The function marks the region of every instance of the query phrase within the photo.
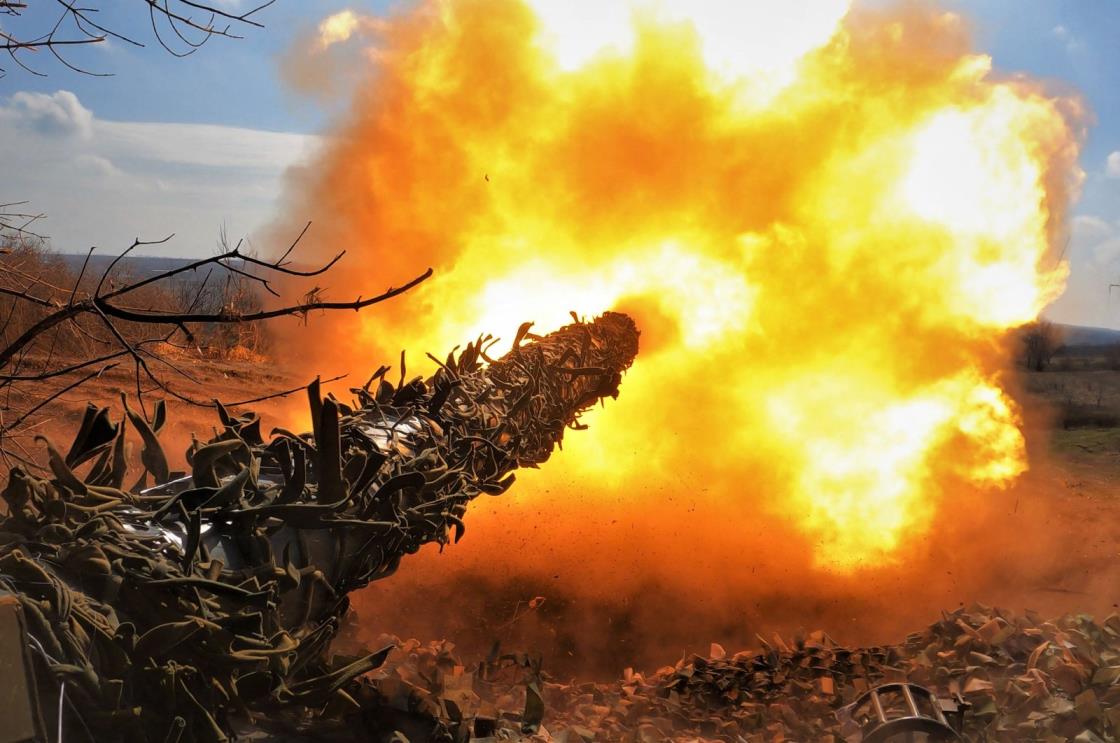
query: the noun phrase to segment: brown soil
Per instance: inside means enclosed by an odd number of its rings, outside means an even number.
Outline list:
[[[173,373],[167,374],[173,390],[198,402],[218,398],[224,401],[246,400],[293,388],[310,380],[297,379],[275,363],[263,360],[220,360],[180,355],[173,363],[194,378],[193,382]],[[16,443],[23,451],[41,462],[42,447],[34,442],[34,435],[46,435],[61,448],[69,446],[88,404],[110,407],[115,420],[122,415],[121,394],[127,395],[131,408],[138,409],[136,394],[136,377],[130,364],[122,363],[46,406],[22,427]],[[151,416],[152,405],[162,398],[167,404],[167,423],[160,436],[172,468],[181,469],[185,463],[184,453],[194,435],[203,440],[211,438],[218,420],[214,407],[194,406],[157,391],[145,394],[147,417]],[[301,393],[294,393],[292,402],[272,401],[245,406],[262,414],[265,432],[276,426],[292,425],[285,418],[285,412],[304,399]],[[21,400],[15,409],[24,409],[35,400]],[[0,476],[5,475],[4,466],[0,463]],[[133,458],[138,447],[133,445]]]

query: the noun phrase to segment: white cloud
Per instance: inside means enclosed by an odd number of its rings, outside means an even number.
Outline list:
[[[1109,153],[1106,159],[1106,175],[1113,178],[1120,178],[1120,150]]]
[[[28,92],[16,92],[0,110],[0,119],[28,131],[49,136],[75,136],[88,139],[92,132],[93,113],[83,106],[75,94],[69,91],[61,90],[51,94]]]
[[[1067,54],[1076,55],[1086,51],[1086,46],[1083,40],[1072,33],[1068,28],[1063,25],[1057,25],[1051,30],[1054,37],[1064,44]]]
[[[1120,277],[1120,225],[1097,216],[1084,214],[1073,217],[1071,228],[1070,242],[1064,255],[1069,259],[1071,271],[1065,292],[1047,311],[1047,316],[1059,321],[1093,326],[1112,327],[1117,326],[1116,306],[1109,294],[1108,286]]]
[[[1117,268],[1116,263],[1120,256],[1120,230],[1115,223],[1094,215],[1082,214],[1074,217],[1071,224],[1070,245],[1067,253],[1073,264],[1090,268],[1090,272],[1094,277]]]
[[[1092,247],[1092,257],[1098,267],[1105,268],[1110,268],[1114,269],[1117,258],[1120,258],[1120,238],[1114,237],[1103,240]]]
[[[74,163],[77,168],[98,175],[107,177],[123,175],[121,171],[108,159],[99,155],[84,153],[74,157]]]
[[[110,151],[126,154],[133,159],[217,168],[228,168],[276,170],[276,162],[289,163],[295,157],[306,155],[317,143],[317,136],[257,130],[235,127],[203,124],[149,123],[95,121],[94,128],[101,147]]]
[[[99,120],[73,93],[62,91],[50,94],[20,92],[0,101],[0,126],[18,126],[19,136],[0,137],[0,161],[5,163],[0,201],[30,200],[32,207],[49,215],[40,226],[58,250],[81,251],[93,244],[111,251],[127,246],[134,237],[157,238],[176,232],[176,240],[159,251],[168,255],[209,254],[221,227],[226,226],[231,236],[244,236],[267,224],[275,215],[286,169],[306,159],[321,143],[316,136],[204,124],[119,122]]]
[[[1078,215],[1072,219],[1072,241],[1081,244],[1095,244],[1113,235],[1114,229],[1109,222],[1099,217],[1091,215]]]

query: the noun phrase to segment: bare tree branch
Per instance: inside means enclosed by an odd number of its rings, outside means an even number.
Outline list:
[[[29,202],[21,201],[20,202],[0,203],[0,237],[7,233],[22,237],[28,237],[38,239],[45,239],[44,235],[39,234],[29,229],[33,223],[44,218],[44,214],[31,214],[18,211],[19,207],[24,207]],[[0,39],[4,32],[0,31]]]
[[[91,71],[73,62],[63,54],[68,49],[102,43],[111,39],[139,47],[145,46],[142,41],[109,27],[98,18],[98,13],[114,6],[115,0],[86,0],[86,4],[80,5],[74,0],[42,0],[34,4],[12,0],[0,0],[0,15],[9,16],[22,21],[19,32],[7,27],[0,29],[0,51],[6,52],[13,62],[28,73],[39,76],[44,74],[27,64],[30,56],[46,50],[63,66],[80,74],[103,76],[110,74]],[[257,20],[257,15],[276,1],[270,0],[258,4],[243,12],[230,10],[216,2],[197,2],[193,0],[144,0],[153,36],[158,44],[171,54],[181,57],[191,54],[215,36],[240,40],[239,30],[247,28],[262,28],[263,24]],[[22,27],[33,28],[38,26],[42,31],[24,31]],[[165,37],[167,29],[174,37]],[[0,78],[6,71],[0,66]]]
[[[214,401],[185,394],[170,382],[176,376],[197,386],[200,382],[186,367],[167,355],[175,353],[174,337],[181,335],[193,347],[197,338],[222,327],[244,327],[282,317],[305,317],[314,311],[360,310],[401,295],[432,276],[430,268],[398,287],[391,287],[377,295],[345,301],[329,301],[316,286],[297,301],[285,302],[270,282],[276,277],[311,278],[326,274],[346,253],[342,251],[322,265],[299,269],[288,260],[307,231],[309,224],[279,258],[268,260],[243,251],[241,243],[210,256],[134,279],[124,272],[128,258],[137,248],[164,244],[170,237],[154,241],[136,240],[91,276],[93,249],[86,254],[72,282],[44,282],[42,274],[64,275],[45,266],[43,254],[28,253],[22,258],[19,246],[0,255],[0,308],[8,306],[8,315],[0,332],[0,392],[6,401],[0,408],[0,455],[4,455],[4,445],[30,417],[71,391],[130,360],[138,405],[146,411],[145,397],[156,391],[192,406],[209,407]],[[48,381],[78,377],[40,400],[34,391]],[[297,392],[302,386],[225,404],[232,406],[282,397]],[[256,287],[281,301],[266,307]],[[55,354],[65,329],[69,351]],[[224,272],[225,284],[210,282],[214,271]],[[4,411],[16,412],[11,422],[5,422]],[[200,280],[188,276],[206,270]],[[245,338],[238,330],[233,343]],[[13,393],[17,399],[19,411],[13,408]],[[29,256],[39,256],[37,265]]]
[[[35,413],[61,396],[98,377],[116,365],[110,364],[84,376],[45,398],[41,402],[25,412],[21,416],[11,423],[6,424],[4,431],[0,433],[4,433],[16,430],[21,424]]]

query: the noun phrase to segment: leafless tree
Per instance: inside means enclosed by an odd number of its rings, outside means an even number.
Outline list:
[[[44,75],[30,61],[38,53],[46,52],[70,70],[84,74],[104,75],[79,66],[67,58],[66,51],[74,47],[102,43],[111,39],[139,47],[145,46],[139,39],[108,26],[100,11],[121,4],[120,0],[42,0],[0,0],[0,18],[7,17],[10,23],[0,25],[0,47],[18,67],[34,75]],[[257,15],[276,0],[259,2],[243,12],[229,9],[218,2],[199,0],[141,0],[134,4],[147,14],[152,34],[159,45],[175,56],[188,56],[214,37],[241,38],[240,33],[244,28],[261,27]],[[0,77],[5,74],[4,68],[0,67]]]
[[[241,273],[228,270],[223,266],[206,280],[198,276],[175,282],[170,292],[173,307],[180,308],[196,305],[227,308],[231,313],[252,314],[263,310],[267,292],[258,282]],[[259,357],[266,349],[269,336],[262,323],[236,323],[232,324],[209,324],[195,333],[194,344],[197,354],[222,359],[229,359],[239,352],[247,353],[249,358]],[[230,248],[223,231],[218,247],[218,254],[227,252]],[[253,251],[242,248],[242,252],[254,258],[259,256]],[[235,261],[230,261],[232,268],[244,268]]]
[[[241,243],[213,255],[141,278],[122,277],[117,269],[134,249],[166,243],[170,238],[148,242],[137,239],[95,276],[87,275],[93,251],[88,254],[79,274],[66,284],[53,283],[59,271],[32,269],[21,258],[34,249],[12,240],[0,258],[0,360],[0,455],[25,458],[11,446],[25,433],[21,427],[50,403],[120,365],[130,366],[135,385],[134,396],[146,416],[145,400],[154,393],[194,406],[213,406],[214,399],[199,399],[181,391],[175,380],[197,381],[167,350],[192,344],[197,334],[216,327],[245,327],[282,317],[305,317],[319,311],[358,311],[400,295],[432,276],[431,268],[398,287],[347,301],[328,301],[317,287],[295,300],[285,300],[272,285],[278,277],[314,278],[325,274],[346,254],[342,250],[325,264],[306,269],[297,268],[291,258],[310,223],[279,258],[266,261],[243,249]],[[271,304],[238,302],[228,289],[212,291],[214,281],[230,281],[231,276],[244,287],[255,285],[271,298]],[[183,305],[167,308],[170,282],[189,273],[200,277]],[[228,407],[286,395],[299,389],[269,391],[251,400],[221,401]],[[70,349],[61,353],[59,345],[68,343]]]
[[[1040,319],[1024,328],[1021,337],[1024,347],[1024,361],[1028,370],[1039,372],[1044,371],[1050,363],[1054,355],[1061,345],[1060,333],[1051,322]]]

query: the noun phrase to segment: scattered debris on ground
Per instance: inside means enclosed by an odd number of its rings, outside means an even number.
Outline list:
[[[1084,615],[1045,621],[1032,613],[1016,614],[975,606],[944,614],[939,621],[894,646],[843,648],[821,631],[788,640],[759,638],[760,652],[729,654],[714,644],[708,657],[693,656],[647,675],[627,669],[616,683],[561,682],[548,676],[531,656],[497,654],[467,668],[455,657],[452,644],[382,639],[397,647],[383,667],[369,676],[372,684],[402,710],[426,709],[445,720],[449,729],[484,740],[581,741],[661,741],[834,742],[860,740],[859,729],[842,723],[837,712],[874,686],[893,681],[909,681],[951,698],[958,697],[971,705],[963,721],[967,741],[1096,743],[1120,737],[1120,616],[1114,615],[1099,623]]]

